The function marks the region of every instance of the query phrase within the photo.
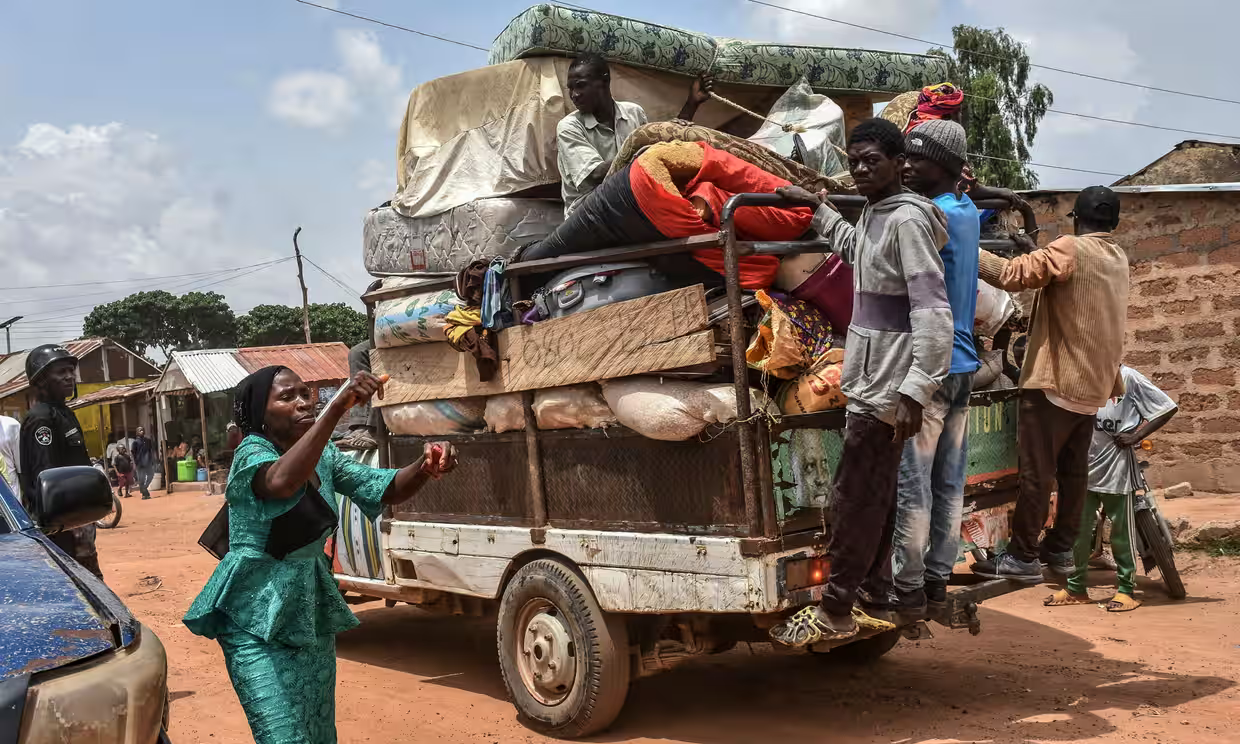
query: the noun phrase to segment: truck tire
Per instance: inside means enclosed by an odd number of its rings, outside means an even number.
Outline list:
[[[902,635],[900,629],[895,629],[867,638],[836,647],[828,652],[811,652],[827,661],[851,665],[867,665],[877,661],[897,645]]]
[[[1152,510],[1142,510],[1135,513],[1136,527],[1146,545],[1153,554],[1155,563],[1166,586],[1170,599],[1179,600],[1186,598],[1186,590],[1174,561],[1173,549],[1168,534],[1158,522],[1161,517],[1156,517]]]
[[[626,627],[622,618],[604,614],[588,584],[573,568],[555,559],[539,559],[519,568],[505,588],[498,613],[497,634],[498,657],[507,691],[524,725],[549,737],[576,738],[599,732],[611,724],[622,708],[628,692],[631,666]]]

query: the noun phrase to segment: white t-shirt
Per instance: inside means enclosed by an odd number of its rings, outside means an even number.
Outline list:
[[[1096,414],[1096,424],[1090,447],[1089,476],[1089,490],[1110,494],[1128,494],[1135,489],[1135,475],[1132,471],[1132,458],[1129,451],[1120,447],[1113,438],[1116,434],[1133,431],[1143,422],[1158,418],[1177,406],[1174,402],[1141,373],[1127,366],[1122,366],[1121,370],[1126,390],[1122,396],[1110,399]]]

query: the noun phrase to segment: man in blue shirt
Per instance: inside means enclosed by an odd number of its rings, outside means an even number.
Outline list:
[[[892,558],[893,588],[888,600],[899,613],[924,614],[928,603],[942,604],[946,599],[946,587],[958,554],[967,454],[968,408],[973,376],[980,365],[973,338],[977,292],[980,239],[980,215],[969,196],[957,190],[967,153],[965,131],[958,122],[933,119],[917,126],[906,135],[905,187],[932,200],[947,217],[948,239],[941,253],[948,299],[953,318],[953,344],[949,374],[923,413],[923,426],[918,434],[905,442],[900,468]]]

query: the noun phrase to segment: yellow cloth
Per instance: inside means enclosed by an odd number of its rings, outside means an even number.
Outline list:
[[[446,325],[446,333],[449,343],[457,344],[470,329],[481,325],[481,307],[459,307],[449,312],[444,318]]]

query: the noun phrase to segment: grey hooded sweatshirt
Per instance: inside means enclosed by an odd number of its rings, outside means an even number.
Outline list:
[[[831,243],[831,250],[854,269],[854,302],[842,376],[842,392],[848,397],[848,411],[870,415],[892,426],[901,393],[926,406],[949,372],[953,341],[953,321],[945,287],[944,268],[940,253],[947,240],[947,221],[941,210],[930,200],[907,191],[865,207],[855,229],[827,204],[818,208],[812,226]]]

